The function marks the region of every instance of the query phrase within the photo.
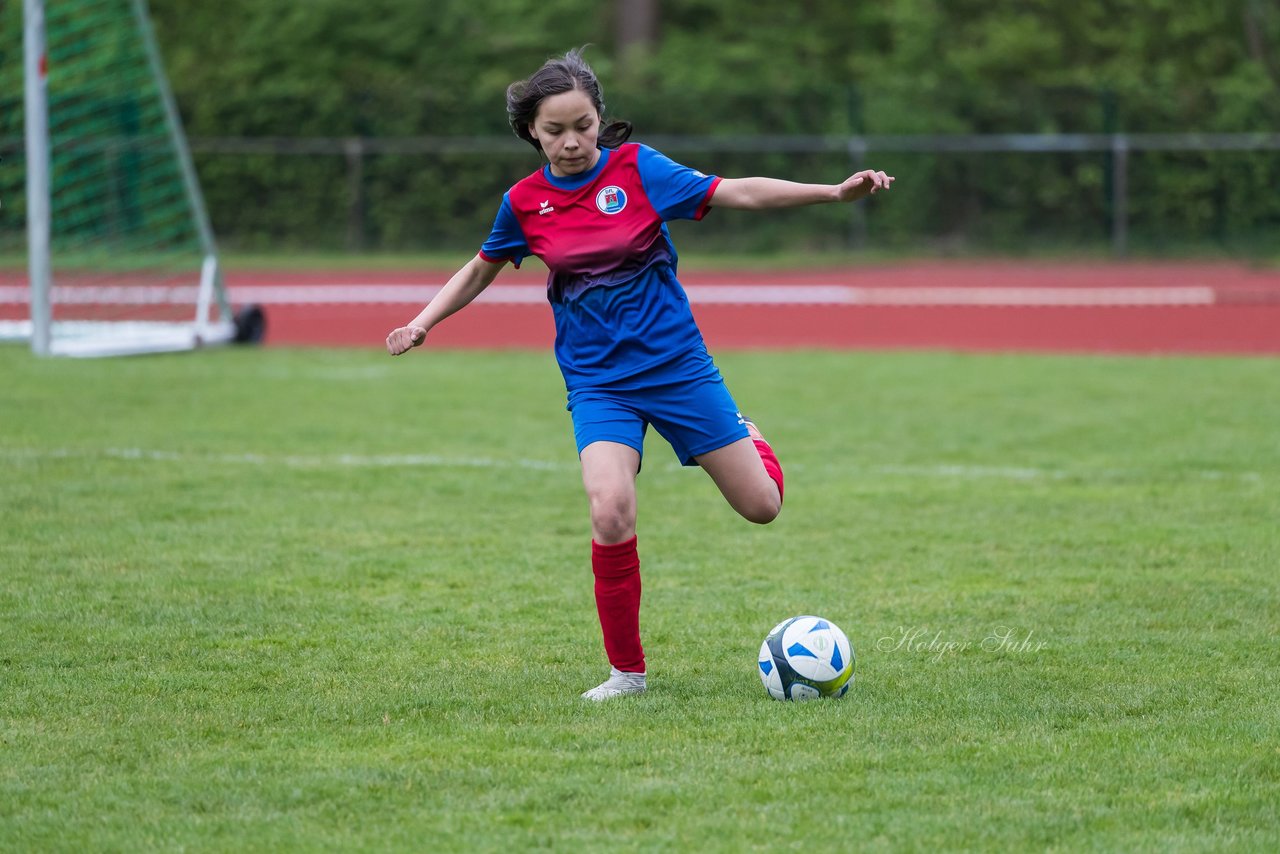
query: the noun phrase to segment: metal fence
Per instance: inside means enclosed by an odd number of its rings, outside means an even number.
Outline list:
[[[1087,134],[825,135],[694,136],[648,135],[644,140],[667,153],[844,154],[850,173],[866,167],[870,155],[884,153],[1108,153],[1108,197],[1103,201],[1110,212],[1110,240],[1113,253],[1122,256],[1129,250],[1130,164],[1131,152],[1213,152],[1280,151],[1280,133],[1093,133]],[[326,137],[192,138],[192,150],[202,154],[267,154],[281,156],[329,155],[343,157],[346,165],[348,244],[356,248],[365,206],[362,191],[365,159],[374,155],[488,155],[527,152],[526,144],[511,137],[421,137],[392,138]],[[865,233],[865,215],[858,205],[850,214],[851,242],[857,245]]]
[[[1280,133],[1093,133],[1085,134],[893,135],[646,135],[643,140],[674,156],[721,156],[749,169],[757,159],[817,157],[850,172],[896,157],[923,155],[1007,155],[1030,156],[1065,154],[1098,155],[1095,165],[1103,177],[1078,190],[1093,197],[1089,209],[1096,211],[1097,239],[1108,240],[1113,254],[1124,255],[1130,248],[1134,153],[1169,152],[1205,157],[1215,153],[1280,152]],[[383,187],[376,160],[391,155],[400,160],[447,158],[455,164],[497,159],[511,165],[510,176],[526,175],[533,156],[526,144],[510,136],[422,136],[418,137],[199,137],[189,140],[199,162],[222,161],[224,166],[263,157],[280,166],[300,158],[320,158],[331,162],[325,172],[333,177],[320,200],[332,225],[332,242],[353,250],[362,249],[385,196],[369,197]],[[7,176],[4,209],[0,213],[6,231],[22,228],[15,196],[21,194],[22,139],[0,137],[0,157]],[[867,207],[859,203],[846,212],[826,211],[823,222],[843,219],[848,245],[855,248],[867,245]],[[253,189],[233,182],[222,189],[224,212],[254,202]],[[1260,219],[1264,243],[1273,228],[1280,235],[1280,219],[1272,212]],[[1263,183],[1280,174],[1280,162],[1268,156]],[[1249,192],[1275,194],[1278,186],[1251,186]],[[218,184],[216,173],[204,182]],[[877,218],[891,212],[880,208]],[[476,222],[465,233],[474,235]]]

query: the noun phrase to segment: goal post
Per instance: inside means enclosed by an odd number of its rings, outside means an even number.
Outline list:
[[[48,355],[50,351],[51,308],[50,303],[50,209],[48,131],[45,64],[45,28],[43,2],[39,0],[23,0],[24,28],[23,33],[26,172],[26,203],[28,246],[29,296],[32,350],[40,355]]]
[[[0,271],[0,337],[29,337],[33,351],[42,355],[94,356],[184,350],[237,340],[236,324],[226,292],[213,231],[144,0],[23,0],[23,45],[24,205],[0,207],[0,218],[7,228],[17,218],[25,219],[27,282],[19,283],[12,262]],[[16,187],[4,186],[4,203],[13,198]],[[0,257],[9,258],[14,246],[0,246]]]

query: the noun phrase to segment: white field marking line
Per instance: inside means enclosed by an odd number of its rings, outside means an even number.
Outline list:
[[[854,465],[846,467],[851,471],[878,475],[960,480],[999,479],[1020,481],[1077,479],[1086,480],[1131,480],[1141,478],[1145,473],[1140,470],[1108,469],[1072,471],[1068,470],[1025,467],[949,464],[925,465],[890,465],[860,466]],[[1207,480],[1227,480],[1234,479],[1258,483],[1263,479],[1261,473],[1248,471],[1235,473],[1218,470],[1201,470],[1189,473],[1195,477]],[[791,466],[799,470],[802,466]]]
[[[1053,307],[1206,306],[1217,302],[1214,287],[1200,285],[1137,287],[861,287],[813,284],[787,285],[692,285],[685,288],[692,304],[771,305]],[[435,284],[336,283],[295,285],[235,285],[228,292],[237,304],[259,303],[267,305],[426,304],[441,288]],[[129,305],[193,304],[197,297],[197,286],[85,286],[54,286],[51,300],[58,305],[88,304]],[[544,287],[531,285],[492,285],[481,294],[477,301],[494,305],[539,305],[547,303]],[[30,298],[26,286],[0,286],[0,304],[26,304]]]
[[[519,468],[541,471],[578,471],[578,463],[519,458],[455,457],[427,454],[381,455],[277,455],[246,453],[224,454],[196,454],[140,448],[60,449],[0,448],[0,458],[15,461],[48,459],[91,458],[185,463],[206,462],[260,466],[277,465],[298,468],[328,468],[351,467],[380,468],[416,467],[445,468]],[[1140,479],[1144,473],[1139,470],[1110,469],[1073,471],[1047,468],[957,464],[860,466],[855,464],[836,468],[856,474],[961,480],[998,479],[1018,481],[1082,479],[1123,480]],[[1257,472],[1227,472],[1219,470],[1200,470],[1189,474],[1204,480],[1262,482],[1264,476]],[[686,467],[670,462],[660,467],[667,472],[685,471]],[[809,468],[801,463],[787,466],[788,471],[804,471]],[[822,471],[831,472],[832,466],[822,466]]]
[[[520,468],[545,471],[564,470],[577,470],[577,464],[521,458],[505,459],[478,457],[451,457],[427,454],[385,455],[363,455],[345,454],[325,456],[275,455],[249,453],[219,454],[197,454],[137,448],[70,449],[66,448],[45,450],[5,448],[0,450],[0,456],[14,461],[25,460],[85,458],[169,462],[205,462],[261,466],[274,465],[303,468],[365,467],[376,468],[419,467],[464,468]]]

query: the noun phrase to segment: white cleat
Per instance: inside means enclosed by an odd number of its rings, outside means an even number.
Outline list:
[[[583,693],[581,697],[594,701],[601,701],[624,695],[643,693],[646,689],[646,673],[626,673],[611,667],[611,677],[597,687]]]

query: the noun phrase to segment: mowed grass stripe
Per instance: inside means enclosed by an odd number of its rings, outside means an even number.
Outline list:
[[[56,849],[581,848],[594,849],[1273,849],[1280,840],[1276,646],[1280,606],[1274,570],[1280,556],[1280,375],[1273,360],[1065,358],[931,354],[723,354],[719,361],[739,402],[766,430],[789,470],[787,506],[776,524],[758,528],[736,518],[701,472],[678,468],[661,440],[651,441],[639,485],[650,693],[626,702],[589,707],[576,696],[605,674],[591,595],[586,514],[559,377],[548,355],[420,352],[396,362],[372,352],[263,350],[91,362],[39,361],[13,347],[0,349],[7,384],[0,438],[0,566],[0,849]],[[780,618],[815,611],[839,623],[854,642],[859,664],[851,694],[836,703],[780,704],[766,698],[753,668],[761,638]]]

